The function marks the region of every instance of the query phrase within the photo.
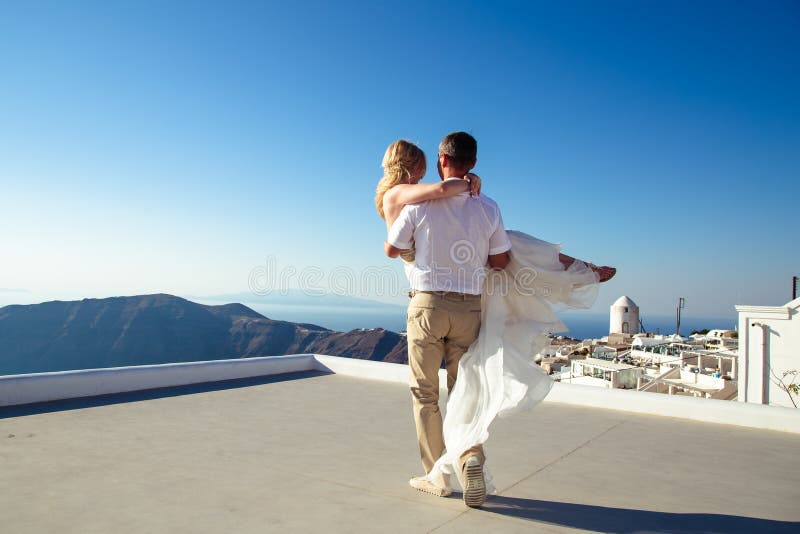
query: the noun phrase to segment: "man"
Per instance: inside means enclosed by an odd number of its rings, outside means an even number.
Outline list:
[[[407,319],[408,356],[411,373],[411,389],[415,421],[422,463],[427,474],[444,451],[441,413],[439,407],[439,386],[438,371],[444,359],[449,392],[456,382],[459,360],[479,334],[481,320],[481,293],[487,260],[493,269],[503,269],[509,261],[510,242],[506,234],[499,209],[495,202],[483,195],[473,197],[467,192],[453,197],[405,206],[391,229],[384,248],[388,256],[397,257],[403,249],[416,248],[414,264],[406,264],[406,271],[412,288]],[[462,179],[476,164],[477,144],[475,139],[464,131],[447,135],[440,144],[437,167],[441,180]],[[484,453],[481,445],[475,445],[461,456],[462,478],[464,482],[464,501],[469,506],[480,506],[485,500],[485,482],[483,478]],[[410,479],[411,487],[440,496],[450,495],[449,481],[432,482],[423,477]]]

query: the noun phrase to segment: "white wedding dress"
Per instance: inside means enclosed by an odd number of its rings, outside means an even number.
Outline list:
[[[510,262],[504,271],[490,272],[485,283],[482,301],[482,323],[479,336],[460,360],[456,383],[448,398],[443,427],[446,450],[427,476],[430,481],[439,482],[441,474],[457,474],[449,479],[456,488],[460,474],[459,457],[466,450],[475,445],[485,443],[489,435],[488,429],[495,417],[531,408],[543,400],[554,383],[532,358],[549,342],[547,334],[567,331],[566,327],[556,314],[556,309],[573,308],[589,308],[597,296],[597,275],[579,260],[565,270],[559,260],[560,245],[549,243],[520,232],[507,231],[512,245]],[[490,476],[484,465],[488,493],[495,491]]]

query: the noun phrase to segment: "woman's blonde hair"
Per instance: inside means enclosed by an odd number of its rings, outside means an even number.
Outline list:
[[[425,153],[413,143],[403,140],[398,140],[391,144],[387,149],[381,163],[385,173],[377,185],[375,199],[376,207],[381,218],[385,219],[383,207],[383,199],[386,192],[397,184],[410,183],[413,172],[421,164],[426,165]]]

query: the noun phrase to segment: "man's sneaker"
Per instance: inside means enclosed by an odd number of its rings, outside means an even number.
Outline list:
[[[486,489],[483,471],[483,465],[477,455],[469,456],[463,467],[463,474],[464,486],[463,499],[466,505],[470,507],[479,507],[485,502],[486,494]]]
[[[446,497],[450,495],[451,491],[449,487],[441,487],[431,482],[424,477],[415,477],[409,480],[410,486],[420,491],[440,497]]]

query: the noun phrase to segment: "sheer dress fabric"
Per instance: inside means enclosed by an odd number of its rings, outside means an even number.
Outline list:
[[[442,474],[451,475],[450,483],[457,490],[460,483],[460,455],[472,446],[485,443],[489,436],[489,427],[495,418],[532,408],[544,399],[551,389],[553,381],[534,361],[534,356],[549,343],[547,333],[564,332],[568,329],[555,313],[564,309],[591,307],[597,295],[598,276],[582,262],[576,260],[566,271],[559,261],[560,245],[549,243],[518,231],[507,231],[512,244],[510,264],[502,271],[494,271],[486,278],[482,300],[482,322],[479,336],[460,360],[456,383],[448,398],[443,427],[446,450],[427,476],[429,480],[440,483]],[[488,471],[484,465],[487,491],[495,491]]]

